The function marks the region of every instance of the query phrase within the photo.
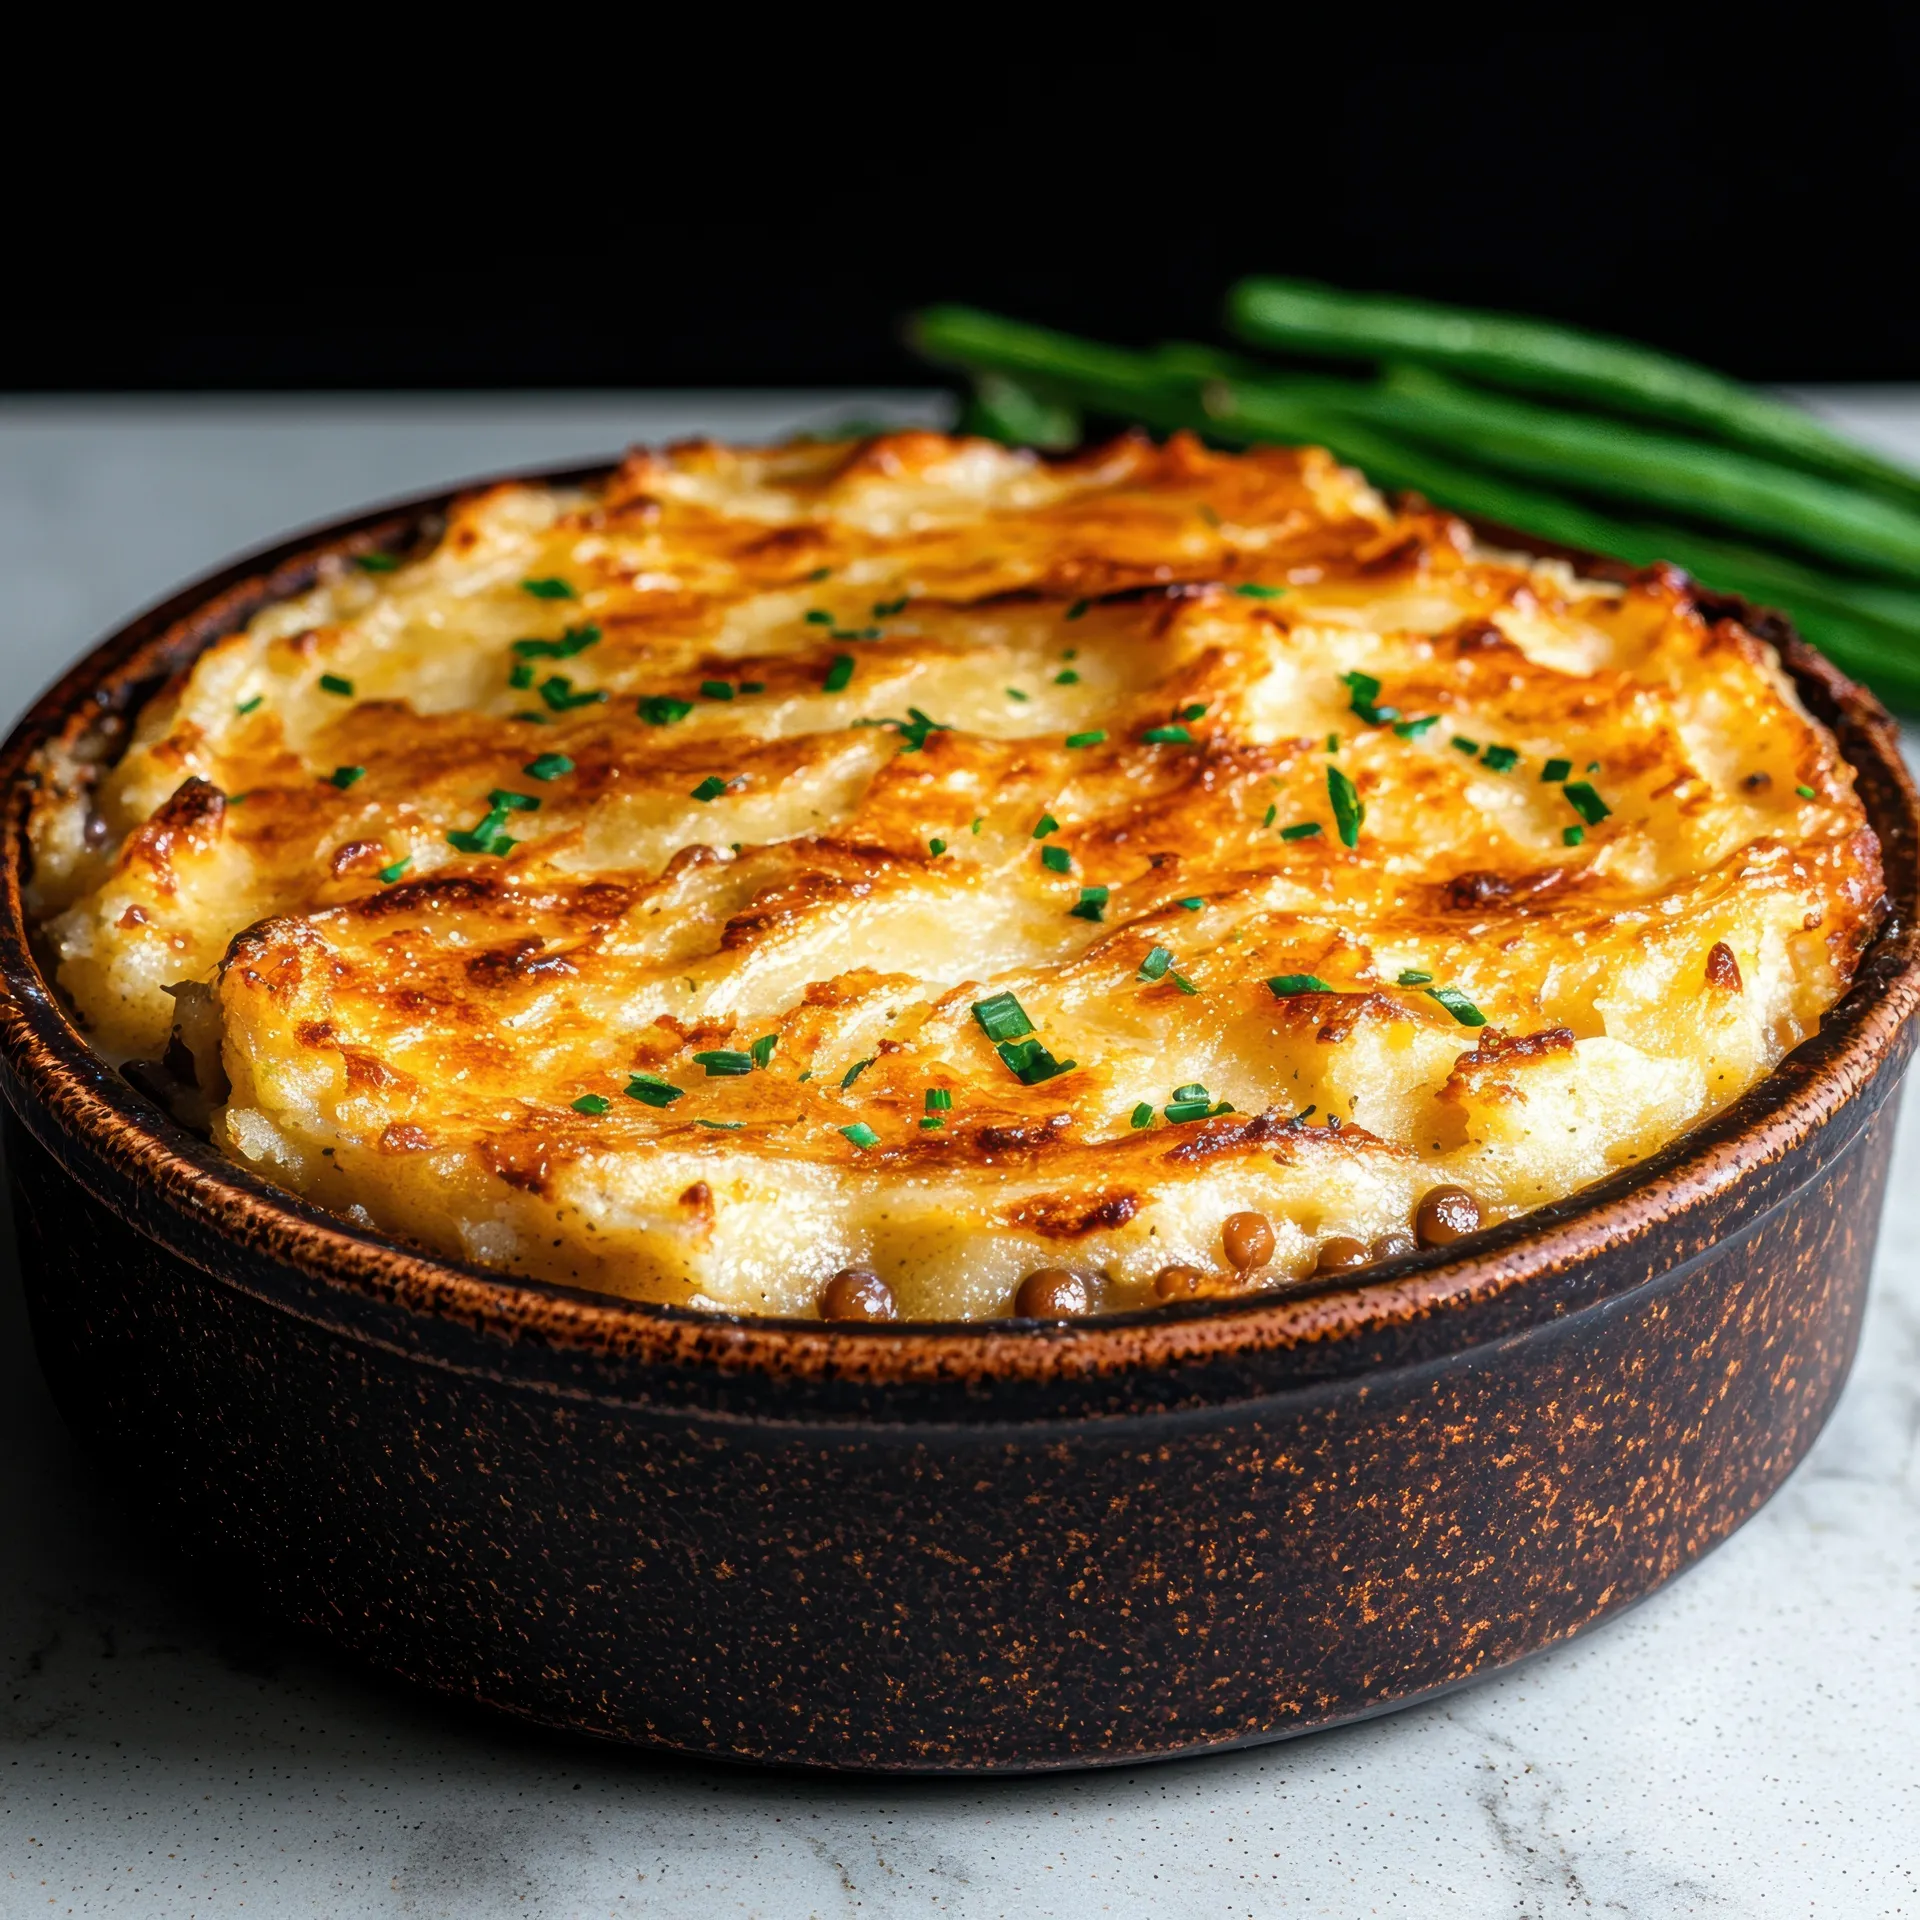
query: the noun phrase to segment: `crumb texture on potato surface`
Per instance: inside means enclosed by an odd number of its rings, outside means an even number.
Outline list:
[[[145,707],[111,769],[51,756],[33,822],[36,904],[63,990],[104,1055],[168,1077],[236,1160],[348,1217],[485,1266],[641,1298],[749,1313],[813,1315],[830,1275],[870,1270],[910,1318],[1000,1316],[1036,1270],[1082,1275],[1096,1311],[1153,1304],[1157,1273],[1194,1268],[1187,1290],[1278,1284],[1409,1230],[1430,1189],[1463,1187],[1493,1221],[1556,1199],[1646,1156],[1764,1076],[1842,993],[1880,913],[1879,851],[1831,737],[1804,712],[1769,645],[1697,609],[1681,576],[1656,572],[1625,588],[1474,543],[1444,514],[1395,510],[1316,449],[1227,454],[1132,438],[1059,462],[973,440],[910,433],[744,451],[703,443],[634,454],[601,489],[504,485],[463,500],[420,551],[347,564],[216,645]],[[1272,1223],[1271,1258],[1243,1273],[1222,1259],[1222,1223],[1249,1210]]]

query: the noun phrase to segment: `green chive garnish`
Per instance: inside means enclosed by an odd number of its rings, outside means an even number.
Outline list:
[[[1583,827],[1576,825],[1566,826],[1562,831],[1562,840],[1564,845],[1570,847],[1576,847],[1584,843],[1585,831]]]
[[[495,789],[490,792],[489,799],[491,808],[504,812],[530,812],[540,810],[542,802],[536,797],[504,789]]]
[[[534,597],[545,600],[577,599],[574,588],[563,579],[556,577],[524,578],[520,584],[523,590]]]
[[[1798,796],[1807,800],[1815,800],[1817,795],[1814,789],[1805,785],[1796,785],[1795,791]],[[1571,798],[1571,787],[1568,791]]]
[[[1170,967],[1172,957],[1169,949],[1156,944],[1145,957],[1135,977],[1141,981],[1156,982],[1164,976]]]
[[[712,802],[727,791],[727,782],[716,776],[708,775],[690,792],[690,797],[705,802]]]
[[[1191,744],[1192,735],[1186,726],[1179,724],[1169,724],[1152,727],[1144,731],[1140,737],[1144,743],[1159,744]]]
[[[1091,603],[1088,599],[1083,598],[1075,601],[1067,608],[1064,617],[1067,621],[1075,621],[1083,617],[1088,610]]]
[[[909,603],[909,596],[904,594],[893,600],[873,603],[871,610],[872,617],[876,619],[884,619],[893,617],[904,611]]]
[[[1548,784],[1560,783],[1568,778],[1572,770],[1572,764],[1569,759],[1558,757],[1547,759],[1542,769],[1540,776],[1541,783]]]
[[[353,564],[363,571],[370,573],[384,573],[396,570],[400,563],[397,557],[384,553],[372,552],[353,556]]]
[[[324,673],[320,676],[318,684],[323,691],[339,696],[350,697],[354,695],[354,683],[349,679],[333,673]]]
[[[936,837],[929,840],[928,845],[930,856],[937,858],[947,851],[948,844],[946,839]]]
[[[823,682],[823,691],[830,693],[842,692],[849,685],[855,671],[855,662],[853,656],[843,653],[835,656],[830,664]]]
[[[811,571],[806,577],[810,583],[818,583],[830,578],[833,570],[831,567],[822,566]]]
[[[1205,715],[1208,710],[1206,703],[1191,703],[1179,709],[1176,717],[1183,722],[1196,721]]]
[[[1041,849],[1041,858],[1044,868],[1063,875],[1071,870],[1071,855],[1063,846],[1053,845]]]
[[[559,639],[523,638],[512,641],[512,650],[524,659],[572,657],[598,643],[602,636],[602,629],[596,624],[586,624],[567,628]]]
[[[1003,689],[1007,697],[1017,702],[1025,703],[1029,700],[1030,696],[1019,689],[1012,687]]]
[[[1375,677],[1356,671],[1350,671],[1342,676],[1343,683],[1349,688],[1351,710],[1369,724],[1389,724],[1400,718],[1397,707],[1377,705],[1377,698],[1382,685]]]
[[[1610,816],[1611,809],[1590,783],[1582,781],[1565,784],[1562,789],[1564,796],[1588,825],[1595,825]]]
[[[540,684],[538,691],[546,705],[555,712],[565,711],[582,706],[604,702],[608,696],[604,690],[574,691],[570,677],[554,674]]]
[[[1104,886],[1083,886],[1080,891],[1080,900],[1068,910],[1072,916],[1096,923],[1103,922],[1104,909],[1109,897],[1109,889]]]
[[[856,1122],[837,1129],[855,1148],[864,1150],[871,1149],[879,1144],[879,1137],[870,1126],[863,1122]]]
[[[1340,735],[1336,732],[1331,732],[1326,736],[1325,751],[1330,754],[1337,753],[1340,749]]]
[[[1038,1039],[1025,1039],[1020,1041],[1000,1043],[996,1049],[1003,1062],[1024,1085],[1036,1085],[1074,1070],[1077,1066],[1077,1060],[1058,1061]]]
[[[697,1053],[692,1056],[695,1063],[703,1066],[708,1077],[741,1077],[751,1072],[755,1064],[753,1056],[748,1052],[729,1049],[717,1049]]]
[[[406,856],[381,869],[378,876],[383,883],[392,884],[400,879],[411,865],[411,856]]]
[[[1178,900],[1175,904],[1190,912],[1198,912],[1203,906],[1205,901],[1200,897],[1189,897]]]
[[[565,754],[552,753],[539,756],[522,769],[528,776],[548,783],[575,770],[575,762]]]
[[[264,694],[257,694],[249,699],[236,705],[236,713],[243,716],[250,714],[259,708],[264,702]]]
[[[996,1044],[1016,1040],[1035,1031],[1033,1024],[1012,992],[1004,992],[972,1005],[971,1012],[987,1038]]]
[[[1397,737],[1409,739],[1419,737],[1438,724],[1439,715],[1428,715],[1418,718],[1396,722],[1392,728]]]
[[[802,616],[807,624],[824,625],[830,627],[834,625],[834,616],[828,611],[821,609],[810,609]]]
[[[651,1073],[635,1072],[631,1077],[625,1091],[628,1097],[653,1108],[664,1108],[683,1096],[684,1090],[672,1085],[662,1078]]]
[[[523,661],[512,666],[509,675],[509,687],[518,690],[528,690],[534,685],[535,671],[530,663]]]
[[[1057,819],[1049,812],[1042,815],[1032,831],[1031,837],[1035,840],[1042,840],[1060,829]]]
[[[338,766],[329,777],[331,784],[343,791],[353,785],[365,775],[365,768],[361,766]]]
[[[1460,735],[1453,735],[1450,740],[1450,744],[1454,749],[1470,756],[1478,755],[1481,744],[1476,740]]]
[[[704,697],[719,701],[732,701],[735,696],[735,689],[727,682],[715,680],[707,680],[700,683],[699,690]]]
[[[1277,999],[1307,993],[1336,992],[1330,983],[1311,973],[1300,973],[1271,977],[1264,983]]]
[[[929,1113],[946,1112],[952,1110],[953,1100],[951,1090],[936,1088],[928,1088],[925,1093],[925,1111]]]
[[[651,725],[664,726],[678,722],[693,712],[692,702],[665,696],[648,696],[638,702],[637,711],[640,717]]]
[[[745,1123],[738,1121],[723,1121],[701,1117],[697,1119],[696,1124],[714,1130],[741,1130]]]
[[[754,1041],[748,1050],[754,1065],[763,1070],[767,1068],[778,1043],[778,1035],[765,1035]]]
[[[611,1102],[605,1097],[595,1094],[586,1094],[569,1103],[575,1111],[588,1116],[597,1116],[605,1114],[610,1110]]]
[[[1092,729],[1067,735],[1064,742],[1065,748],[1076,749],[1096,746],[1106,741],[1107,735],[1105,729]]]
[[[1277,804],[1270,804],[1263,817],[1262,824],[1263,830],[1272,827],[1277,817]]]
[[[1485,1015],[1459,990],[1447,987],[1430,987],[1425,990],[1429,997],[1445,1008],[1460,1024],[1473,1029],[1487,1024]]]
[[[1150,1103],[1142,1102],[1133,1109],[1130,1118],[1130,1126],[1136,1130],[1151,1126],[1154,1110]]]
[[[1233,591],[1239,596],[1263,600],[1281,597],[1289,590],[1284,587],[1275,587],[1250,582],[1237,584]]]
[[[1498,772],[1510,771],[1519,761],[1521,756],[1516,749],[1503,745],[1489,744],[1481,756],[1481,762],[1491,770]]]
[[[1401,971],[1397,977],[1397,984],[1404,987],[1430,984],[1434,977],[1430,972],[1413,968],[1408,968]]]
[[[1061,686],[1067,686],[1079,684],[1081,678],[1076,669],[1064,668],[1053,677],[1053,684]]]
[[[1297,841],[1318,836],[1323,830],[1318,822],[1309,821],[1291,825],[1281,830],[1280,836],[1283,841]]]
[[[1328,791],[1340,840],[1350,849],[1356,848],[1360,829],[1365,819],[1365,808],[1360,802],[1353,781],[1341,770],[1330,765],[1327,770]]]
[[[868,1057],[857,1061],[848,1068],[840,1081],[840,1085],[843,1090],[849,1088],[874,1062],[874,1057]]]

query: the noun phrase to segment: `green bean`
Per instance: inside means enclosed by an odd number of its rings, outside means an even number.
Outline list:
[[[1448,369],[1500,386],[1560,395],[1703,432],[1825,474],[1861,482],[1909,503],[1920,502],[1920,476],[1850,444],[1812,416],[1702,367],[1637,345],[1534,319],[1380,295],[1355,294],[1300,281],[1258,277],[1240,282],[1228,294],[1228,324],[1255,344],[1337,357],[1409,361]]]
[[[974,393],[961,423],[964,431],[1014,444],[1050,449],[1063,449],[1078,445],[1084,433],[1078,409],[1066,402],[1049,399],[1029,383],[1003,373],[988,371],[976,375]]]

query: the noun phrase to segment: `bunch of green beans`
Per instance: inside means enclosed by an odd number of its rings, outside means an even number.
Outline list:
[[[1305,355],[1376,362],[1370,378],[1288,369],[1198,345],[1128,351],[962,307],[934,307],[913,321],[913,338],[928,358],[966,370],[976,387],[969,425],[1000,438],[1054,448],[1077,443],[1086,411],[1166,430],[1190,428],[1219,443],[1317,442],[1386,485],[1559,544],[1589,549],[1640,565],[1671,561],[1705,584],[1781,609],[1839,664],[1897,709],[1920,716],[1920,477],[1845,442],[1810,416],[1713,373],[1649,350],[1541,322],[1260,278],[1240,283],[1228,297],[1229,324],[1252,344]]]

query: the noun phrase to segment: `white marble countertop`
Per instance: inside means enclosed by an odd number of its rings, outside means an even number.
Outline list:
[[[1920,1122],[1904,1127],[1861,1358],[1831,1425],[1783,1492],[1733,1540],[1634,1612],[1517,1671],[1428,1707],[1277,1747],[1128,1771],[985,1784],[860,1782],[699,1767],[543,1737],[373,1682],[198,1596],[176,1568],[128,1545],[110,1497],[66,1436],[39,1383],[11,1270],[0,1295],[0,1915],[321,1916],[1011,1914],[1042,1916],[1400,1915],[1439,1920],[1575,1915],[1920,1916]],[[566,460],[697,428],[746,435],[876,412],[872,397],[615,395],[527,398],[0,402],[0,648],[9,714],[101,630],[232,551],[365,501],[523,462]],[[1920,390],[1813,396],[1853,429],[1920,460]],[[893,415],[924,418],[925,398],[891,396]]]

